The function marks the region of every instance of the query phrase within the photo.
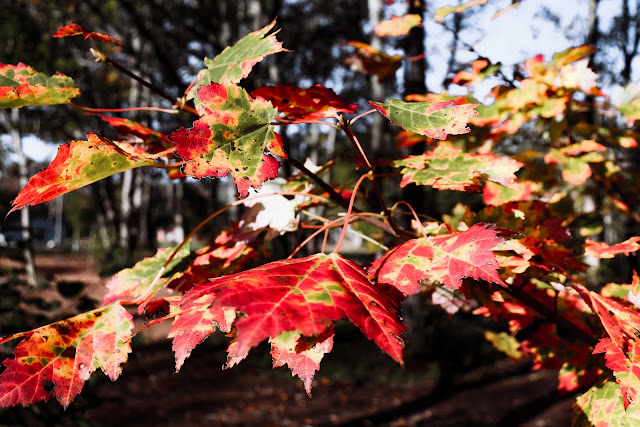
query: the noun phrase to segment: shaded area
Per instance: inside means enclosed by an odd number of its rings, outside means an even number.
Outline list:
[[[84,390],[65,412],[55,400],[25,408],[9,408],[0,412],[4,425],[77,425],[81,422],[94,426],[126,424],[165,426],[175,425],[190,426],[213,425],[333,426],[385,425],[396,426],[420,425],[439,426],[511,426],[526,423],[533,426],[570,425],[572,397],[561,397],[556,390],[556,373],[548,371],[529,371],[530,365],[526,360],[516,363],[504,358],[487,346],[456,336],[450,338],[476,350],[448,364],[443,362],[458,350],[443,336],[412,336],[406,355],[407,368],[399,367],[352,327],[344,325],[338,331],[335,350],[322,362],[322,369],[314,381],[312,399],[307,397],[301,382],[293,378],[287,369],[272,370],[268,346],[263,344],[253,351],[246,361],[230,370],[223,370],[227,338],[216,334],[196,348],[178,375],[174,374],[175,366],[170,342],[164,339],[168,330],[160,326],[134,339],[133,351],[121,377],[114,384],[101,374],[95,374],[87,383]],[[19,320],[31,327],[60,319],[84,298],[102,296],[104,279],[97,275],[90,260],[85,256],[39,255],[36,259],[39,270],[49,280],[40,291],[41,301],[60,301],[59,306],[49,310],[28,308],[37,301],[33,297],[15,308],[3,303],[2,334],[15,329]],[[0,256],[0,288],[4,296],[13,283],[20,283],[22,264]],[[6,320],[13,314],[13,323],[8,329]],[[10,356],[10,350],[4,347],[3,356]],[[460,330],[455,318],[451,321]]]

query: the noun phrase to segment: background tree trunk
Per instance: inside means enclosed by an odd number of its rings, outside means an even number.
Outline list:
[[[7,115],[6,110],[0,110],[0,117],[5,128],[11,137],[15,154],[16,154],[19,174],[19,182],[20,188],[24,188],[28,182],[29,174],[27,160],[22,149],[22,140],[20,130],[20,118],[19,109],[15,108],[11,110],[11,116]],[[25,206],[20,211],[21,243],[22,255],[24,259],[27,277],[27,283],[32,286],[37,285],[36,273],[31,238],[31,230],[30,211],[29,206]]]

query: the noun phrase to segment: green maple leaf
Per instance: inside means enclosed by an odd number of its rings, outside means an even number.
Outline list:
[[[455,135],[469,133],[470,129],[466,127],[469,120],[477,115],[474,108],[480,104],[465,104],[459,105],[453,100],[438,102],[407,102],[395,99],[388,99],[387,104],[378,102],[369,101],[369,104],[375,108],[393,123],[407,130],[436,139],[446,139],[447,135]]]
[[[282,47],[282,43],[277,40],[274,33],[267,35],[275,25],[275,20],[262,29],[248,34],[232,46],[226,48],[213,59],[205,58],[204,63],[206,67],[199,72],[196,82],[187,90],[187,99],[194,99],[200,87],[214,83],[226,84],[239,82],[249,74],[255,64],[261,61],[268,55],[288,51]],[[197,110],[201,112],[200,100],[196,98],[194,102]]]
[[[482,187],[481,178],[505,185],[512,185],[516,183],[515,172],[525,165],[511,158],[498,156],[492,153],[480,154],[466,153],[461,148],[448,145],[439,145],[436,149],[419,156],[412,156],[393,162],[395,167],[404,167],[401,171],[403,178],[401,182],[401,188],[411,183],[419,185],[430,185],[437,189],[463,191],[481,191]]]

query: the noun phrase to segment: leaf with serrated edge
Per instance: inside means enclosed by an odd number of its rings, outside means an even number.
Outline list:
[[[183,297],[180,306],[180,310],[191,310],[204,295],[214,295],[213,306],[222,307],[233,307],[239,314],[234,324],[236,331],[236,339],[229,348],[229,359],[235,363],[245,358],[249,350],[267,338],[274,338],[283,332],[296,330],[307,337],[319,335],[336,320],[347,318],[395,360],[402,364],[403,335],[405,327],[396,313],[396,306],[369,281],[361,267],[337,254],[317,254],[304,258],[277,261],[236,274],[212,279],[207,283],[199,284]]]
[[[131,304],[135,304],[139,303],[144,299],[152,295],[172,280],[177,273],[173,274],[166,273],[172,273],[172,269],[190,254],[190,242],[186,242],[174,256],[165,270],[165,274],[158,279],[153,287],[150,287],[163,266],[174,251],[176,247],[165,248],[159,249],[155,255],[144,259],[135,264],[133,267],[122,270],[113,276],[106,285],[108,290],[107,294],[103,297],[103,304],[108,304],[119,300]]]
[[[85,186],[115,174],[126,170],[148,165],[154,165],[153,161],[138,157],[126,151],[131,148],[126,144],[118,144],[119,150],[112,145],[105,142],[99,137],[92,133],[87,133],[88,141],[75,141],[61,145],[55,158],[47,168],[34,175],[13,201],[10,213],[27,205],[35,205],[49,201],[60,195]]]
[[[296,351],[296,346],[301,335],[296,331],[285,331],[276,337],[269,340],[271,347],[271,352],[274,368],[287,364],[291,370],[293,375],[297,375],[302,381],[308,396],[311,397],[311,392],[312,380],[315,372],[319,370],[319,366],[323,356],[331,351],[333,346],[333,334],[328,337],[321,342],[317,342],[312,348],[299,352]]]
[[[613,258],[619,254],[623,254],[627,256],[640,250],[640,243],[639,245],[640,238],[639,236],[635,236],[623,242],[613,245],[608,245],[603,242],[597,242],[587,238],[585,244],[585,254],[596,258],[605,259]]]
[[[206,114],[195,122],[192,129],[181,128],[170,135],[170,139],[176,143],[176,153],[186,161],[182,171],[186,175],[197,177],[222,177],[231,172],[241,197],[247,197],[250,186],[258,190],[264,181],[274,178],[278,173],[279,164],[277,160],[265,152],[285,158],[281,138],[273,130],[271,123],[277,112],[269,102],[259,97],[253,100],[244,89],[234,84],[223,85],[215,83],[209,85],[200,87],[198,95]]]
[[[85,382],[96,369],[100,368],[113,382],[118,378],[122,370],[120,365],[126,361],[131,350],[130,346],[131,332],[133,328],[132,316],[122,306],[112,305],[104,307],[24,333],[17,334],[4,338],[0,343],[13,339],[23,337],[14,352],[16,358],[4,360],[5,369],[0,375],[0,406],[5,407],[21,404],[25,406],[50,399],[50,394],[45,389],[45,383],[52,382],[56,385],[51,393],[66,409],[83,387]]]
[[[504,185],[513,186],[517,184],[515,172],[525,165],[509,157],[499,156],[492,153],[477,154],[464,152],[461,148],[442,143],[434,150],[419,156],[410,156],[406,158],[394,161],[393,165],[397,167],[404,167],[401,171],[402,175],[401,188],[411,183],[418,185],[430,185],[435,188],[443,190],[468,191],[481,191],[482,187],[481,178]]]
[[[84,39],[96,39],[108,43],[116,43],[122,45],[122,42],[107,34],[101,33],[92,32],[77,23],[73,23],[62,27],[58,27],[56,33],[51,36],[55,38],[59,38],[79,35],[83,35]]]
[[[194,98],[200,87],[213,83],[229,84],[239,82],[249,74],[255,64],[262,61],[267,55],[287,51],[277,39],[274,33],[267,35],[275,25],[275,20],[262,29],[251,33],[244,37],[232,46],[226,48],[212,60],[206,57],[204,63],[207,68],[200,71],[196,83],[187,90],[187,99]],[[201,112],[200,99],[194,99],[196,107]]]
[[[594,353],[605,353],[606,366],[613,371],[620,388],[625,408],[632,404],[637,405],[640,391],[640,340],[638,330],[640,323],[640,313],[610,298],[604,297],[594,292],[589,293],[594,310],[599,317],[610,338],[602,338],[594,349]]]
[[[460,288],[463,278],[469,278],[491,282],[507,287],[498,274],[499,266],[491,249],[505,240],[497,235],[494,224],[476,224],[464,232],[410,240],[392,250],[385,257],[375,260],[368,274],[379,283],[393,286],[405,295],[410,295],[419,291],[419,282],[425,279],[440,282],[454,290]]]
[[[214,295],[208,294],[201,297],[185,309],[178,307],[179,301],[172,302],[171,311],[175,313],[175,319],[171,327],[168,337],[173,339],[172,347],[175,354],[176,362],[176,373],[180,370],[184,362],[190,355],[193,349],[218,328],[223,332],[227,333],[231,331],[231,325],[235,318],[235,309],[228,307],[213,306]]]
[[[329,117],[334,117],[339,113],[355,113],[357,109],[357,104],[348,104],[332,90],[321,85],[317,84],[307,89],[304,89],[299,87],[290,85],[266,86],[258,88],[250,94],[254,97],[261,97],[268,100],[277,108],[279,112],[284,113],[290,118],[294,120],[317,120]]]
[[[31,67],[23,63],[13,65],[0,63],[0,108],[18,108],[26,106],[35,106],[61,104],[67,103],[73,98],[79,95],[80,91],[71,78],[59,73],[49,76],[36,71]]]
[[[467,126],[469,120],[479,114],[473,109],[480,104],[466,104],[458,105],[454,100],[438,102],[407,102],[395,99],[388,99],[386,104],[378,102],[369,101],[369,104],[375,108],[383,115],[396,125],[406,130],[430,137],[443,140],[449,135],[467,134],[470,130]]]
[[[640,406],[636,405],[630,406],[625,410],[622,399],[620,395],[620,386],[613,381],[606,381],[604,384],[591,387],[587,392],[578,397],[574,406],[575,417],[572,424],[573,427],[602,427],[625,426],[630,427],[640,425]]]

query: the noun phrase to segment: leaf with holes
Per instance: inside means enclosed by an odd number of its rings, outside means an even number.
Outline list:
[[[398,37],[407,35],[412,28],[421,25],[422,21],[421,15],[417,14],[407,14],[400,17],[396,16],[392,16],[390,20],[381,21],[374,30],[375,34],[380,37]]]
[[[82,35],[86,41],[86,39],[96,39],[110,44],[115,43],[122,45],[122,42],[109,35],[102,33],[98,33],[90,31],[84,27],[76,23],[71,24],[56,28],[59,30],[51,37],[58,38],[67,37],[71,36]]]
[[[355,113],[357,109],[357,105],[347,103],[332,90],[321,85],[317,84],[307,89],[304,89],[290,85],[279,85],[275,87],[266,86],[257,89],[250,94],[254,97],[261,97],[270,101],[280,112],[284,113],[293,121],[317,120],[329,117],[334,117],[339,113]]]
[[[442,283],[454,290],[460,288],[463,278],[469,278],[491,282],[507,287],[498,274],[499,267],[492,249],[502,242],[511,233],[506,230],[497,230],[493,224],[476,224],[464,232],[410,240],[390,251],[386,256],[375,261],[369,271],[369,276],[378,283],[393,286],[405,295],[410,295],[419,291],[419,282],[425,279]]]
[[[85,186],[120,172],[130,169],[155,164],[152,160],[134,154],[135,150],[131,145],[123,143],[114,143],[91,133],[87,133],[88,141],[75,141],[61,145],[55,158],[47,168],[34,175],[13,201],[10,213],[27,205],[35,205],[49,201],[60,195]]]
[[[524,164],[508,157],[498,156],[492,153],[480,154],[466,153],[459,147],[444,144],[440,144],[436,149],[419,156],[412,156],[393,162],[394,167],[404,167],[401,171],[403,177],[401,183],[401,188],[411,183],[419,185],[429,185],[440,190],[473,191],[481,191],[483,187],[481,178],[506,186],[513,186],[517,183],[515,174]]]
[[[206,114],[195,122],[192,129],[181,128],[169,135],[176,145],[176,153],[186,161],[182,171],[186,175],[197,177],[222,177],[231,172],[241,197],[247,197],[249,187],[259,189],[264,181],[277,177],[279,165],[278,160],[267,153],[286,158],[280,136],[274,132],[271,123],[277,112],[270,103],[262,98],[252,99],[244,89],[234,84],[223,85],[214,83],[198,89],[198,97]]]
[[[201,298],[213,298],[211,307],[233,308],[239,314],[235,321],[236,339],[229,348],[228,367],[245,358],[249,351],[263,340],[276,337],[285,331],[298,331],[302,336],[311,337],[321,335],[337,320],[347,318],[395,360],[402,364],[403,334],[406,329],[397,314],[397,306],[370,283],[360,266],[336,254],[317,254],[304,258],[277,261],[236,274],[212,279],[207,283],[199,284],[183,297],[180,303],[180,312],[186,312],[202,306]]]
[[[262,29],[251,33],[241,39],[234,45],[226,48],[212,60],[208,58],[204,59],[205,68],[199,72],[195,83],[187,91],[187,100],[195,97],[201,87],[214,83],[226,84],[239,82],[249,75],[254,65],[262,61],[267,55],[287,51],[276,38],[276,32],[268,35],[275,25],[275,20]],[[200,101],[197,97],[194,102],[198,111],[202,113]]]
[[[117,301],[124,303],[136,304],[151,296],[174,279],[176,275],[181,275],[183,271],[173,271],[177,266],[190,255],[190,243],[188,240],[177,252],[165,269],[162,268],[177,247],[163,248],[158,250],[154,256],[143,259],[130,268],[122,270],[113,276],[106,285],[108,291],[102,300],[105,305]],[[155,282],[153,280],[160,275]]]
[[[80,91],[71,78],[59,73],[49,76],[36,71],[31,67],[23,63],[13,65],[0,63],[0,108],[18,108],[26,106],[35,106],[61,104],[67,103],[73,98],[79,95]]]
[[[296,331],[286,331],[269,340],[271,347],[271,353],[273,360],[273,368],[279,367],[287,364],[291,370],[293,375],[297,375],[302,381],[308,396],[311,397],[311,389],[313,377],[318,370],[323,356],[331,351],[333,346],[333,333],[321,340],[319,340],[310,348],[300,351],[296,348],[301,337],[300,333]]]
[[[632,404],[637,404],[640,391],[640,334],[638,330],[640,323],[640,313],[612,299],[593,292],[588,292],[594,312],[599,316],[609,337],[601,339],[595,348],[593,353],[605,353],[606,366],[613,371],[620,388],[625,409]]]
[[[602,259],[609,259],[614,257],[619,254],[623,254],[627,256],[640,250],[640,243],[639,245],[640,237],[636,236],[630,238],[623,242],[613,245],[608,245],[603,242],[597,242],[587,238],[585,244],[585,255],[587,255]]]
[[[27,332],[12,335],[1,340],[0,343],[17,338],[24,338],[14,350],[15,358],[3,361],[5,369],[0,375],[0,406],[5,407],[21,404],[25,406],[42,401],[47,401],[52,395],[66,408],[81,391],[85,382],[98,367],[114,382],[122,371],[120,365],[126,362],[131,349],[130,345],[131,333],[133,326],[132,317],[123,306],[115,305],[101,308]],[[52,383],[54,387],[50,394],[44,387]]]
[[[369,104],[375,108],[383,115],[396,125],[406,130],[437,139],[446,139],[447,135],[457,135],[471,132],[466,123],[478,114],[474,109],[480,104],[457,104],[455,100],[436,102],[407,102],[395,99],[388,99],[386,104],[378,102],[369,101]]]

